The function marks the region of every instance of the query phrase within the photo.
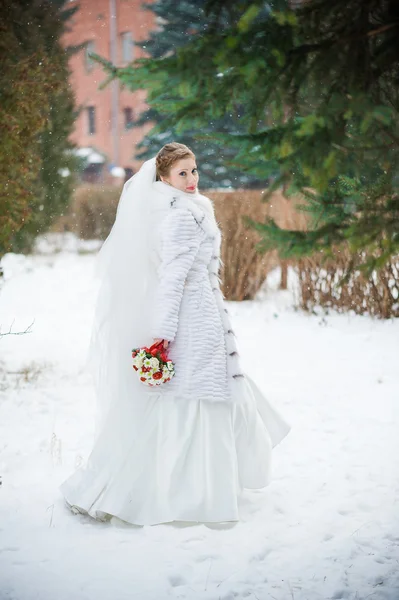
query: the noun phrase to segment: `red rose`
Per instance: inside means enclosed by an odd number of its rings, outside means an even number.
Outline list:
[[[135,351],[134,352],[133,350],[132,355],[134,358],[137,354],[137,352]]]
[[[146,381],[146,378],[145,377],[141,377],[140,380],[144,382]]]
[[[133,367],[137,372],[138,370],[138,369],[134,364]]]
[[[153,374],[153,379],[157,380],[162,378],[162,372],[160,371],[157,372]]]

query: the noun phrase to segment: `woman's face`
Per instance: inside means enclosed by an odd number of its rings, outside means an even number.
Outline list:
[[[176,161],[171,167],[168,176],[165,177],[161,176],[161,180],[169,184],[182,191],[189,193],[194,193],[196,192],[199,176],[196,163],[195,158],[191,157],[187,157]]]

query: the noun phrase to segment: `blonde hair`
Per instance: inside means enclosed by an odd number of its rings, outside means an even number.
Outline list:
[[[156,181],[160,180],[161,176],[165,177],[169,175],[170,167],[176,162],[184,158],[191,157],[195,158],[195,155],[189,147],[183,144],[176,142],[172,142],[163,146],[156,155]]]

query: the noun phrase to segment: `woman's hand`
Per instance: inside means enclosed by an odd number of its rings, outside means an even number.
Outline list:
[[[163,339],[161,338],[154,338],[154,342],[157,343],[161,342],[162,341],[163,341],[163,346],[165,350],[168,346],[169,345],[169,341],[167,340],[161,340]]]

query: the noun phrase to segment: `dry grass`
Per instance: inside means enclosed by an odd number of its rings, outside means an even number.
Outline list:
[[[0,391],[5,391],[9,389],[18,389],[30,385],[37,384],[47,371],[51,368],[51,364],[47,362],[42,362],[40,363],[33,361],[22,366],[17,370],[13,370],[7,369],[5,362],[1,360],[0,365]]]

